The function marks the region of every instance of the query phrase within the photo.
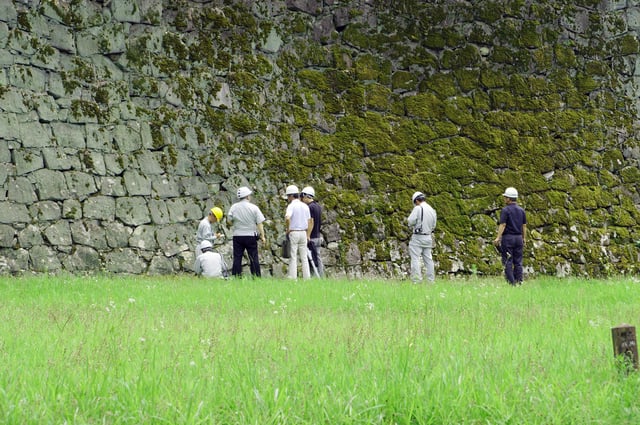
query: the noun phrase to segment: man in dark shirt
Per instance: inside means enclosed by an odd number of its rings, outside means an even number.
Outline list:
[[[322,236],[320,232],[322,209],[320,205],[315,199],[315,191],[313,187],[308,186],[303,188],[301,193],[302,199],[308,206],[310,210],[311,217],[313,220],[313,227],[311,232],[310,241],[315,249],[315,256],[312,251],[312,260],[316,266],[318,277],[324,277],[324,266],[320,257],[320,248],[322,244]]]
[[[500,247],[502,257],[502,263],[505,269],[505,276],[510,285],[520,285],[523,280],[523,268],[522,264],[523,256],[523,249],[526,242],[526,227],[527,221],[524,209],[517,205],[518,193],[516,189],[512,187],[508,187],[502,196],[506,205],[501,211],[498,232],[493,244]]]

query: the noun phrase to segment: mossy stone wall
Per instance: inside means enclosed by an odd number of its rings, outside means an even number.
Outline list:
[[[637,122],[639,85],[637,8],[622,2],[588,0],[533,2],[519,0],[473,1],[325,1],[161,0],[62,1],[44,0],[33,6],[21,1],[0,4],[0,269],[6,272],[102,270],[131,273],[172,273],[191,270],[194,232],[203,212],[213,204],[229,209],[237,186],[249,184],[266,216],[270,245],[262,251],[265,272],[279,276],[283,267],[276,241],[283,233],[284,204],[278,195],[289,184],[312,185],[325,209],[323,254],[332,276],[404,275],[408,272],[407,244],[410,234],[404,222],[411,209],[410,195],[422,190],[439,214],[435,255],[439,275],[458,273],[500,274],[502,268],[492,246],[504,187],[515,186],[527,211],[531,236],[524,256],[527,274],[598,275],[636,272],[639,260],[640,180]],[[219,248],[230,258],[229,242]]]

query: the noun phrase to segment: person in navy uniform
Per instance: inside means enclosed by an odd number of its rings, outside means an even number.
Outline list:
[[[502,261],[505,271],[505,276],[510,285],[521,285],[523,280],[523,249],[526,242],[526,228],[527,222],[525,210],[517,204],[518,196],[518,191],[512,187],[508,187],[502,195],[505,203],[505,207],[501,211],[498,232],[493,244],[500,248],[502,257]]]

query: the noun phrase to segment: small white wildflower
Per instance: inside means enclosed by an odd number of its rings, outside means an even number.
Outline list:
[[[143,343],[146,342],[146,338],[142,337],[141,338],[140,336],[139,341]]]
[[[195,367],[196,365],[195,361],[191,360],[193,361],[190,361],[189,365],[192,367]]]
[[[274,305],[276,304],[274,300],[269,300],[269,304]]]
[[[137,301],[133,298],[129,298],[128,301],[130,303],[134,303]]]
[[[366,303],[365,305],[368,310],[373,310],[374,308],[374,303],[373,303],[369,302],[371,303]]]

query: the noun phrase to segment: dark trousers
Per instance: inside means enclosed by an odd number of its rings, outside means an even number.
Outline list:
[[[249,258],[250,271],[252,275],[259,277],[261,276],[260,266],[258,254],[258,241],[256,236],[233,236],[233,255],[232,276],[242,276],[242,262],[245,249],[246,250]]]
[[[523,258],[523,242],[522,235],[503,235],[501,244],[502,258],[502,263],[505,269],[505,276],[510,284],[516,284],[522,282],[523,278],[523,268],[522,264]]]

